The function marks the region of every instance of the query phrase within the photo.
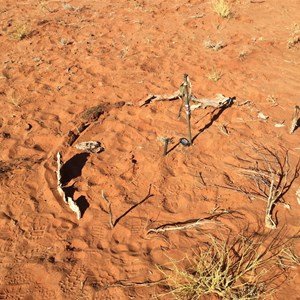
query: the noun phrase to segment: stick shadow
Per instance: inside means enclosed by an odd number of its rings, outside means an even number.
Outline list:
[[[194,142],[199,135],[212,126],[215,121],[218,120],[218,119],[225,110],[233,105],[235,98],[236,97],[231,97],[230,100],[227,105],[225,105],[220,108],[216,108],[212,113],[213,115],[211,119],[204,127],[200,129],[196,135],[192,138],[192,143]]]

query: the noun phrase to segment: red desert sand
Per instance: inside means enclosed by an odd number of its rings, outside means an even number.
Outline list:
[[[187,259],[196,259],[199,252],[213,238],[222,242],[246,235],[255,241],[258,237],[265,242],[266,256],[274,253],[267,246],[272,239],[280,243],[271,265],[262,266],[270,280],[261,283],[263,288],[271,286],[275,293],[264,299],[300,299],[300,246],[299,242],[300,204],[299,156],[300,152],[299,104],[300,100],[300,4],[299,0],[281,1],[223,1],[230,11],[219,13],[210,1],[144,1],[30,0],[26,1],[2,0],[0,4],[0,147],[0,299],[173,299],[173,289],[165,274],[173,275],[169,261],[180,264]],[[186,95],[180,87],[187,73],[192,86],[190,91],[192,146],[186,146],[178,142],[182,138],[189,139],[185,107],[178,113]],[[204,100],[229,99],[224,105],[202,105]],[[222,299],[215,292],[201,299]],[[274,269],[279,270],[278,277],[271,276]]]

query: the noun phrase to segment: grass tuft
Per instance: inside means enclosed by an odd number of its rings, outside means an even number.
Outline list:
[[[207,76],[207,78],[211,81],[216,82],[220,80],[222,76],[222,73],[218,70],[214,68],[213,68]]]
[[[286,249],[286,244],[278,239],[278,235],[272,238],[270,242],[266,243],[266,238],[247,237],[243,235],[231,240],[221,241],[210,235],[207,243],[196,252],[194,257],[178,261],[170,259],[170,263],[160,269],[165,278],[165,283],[163,287],[166,291],[165,295],[171,295],[178,299],[200,299],[202,297],[215,297],[223,299],[234,299],[245,300],[268,299],[277,290],[278,284],[274,284],[274,279],[278,279],[283,272],[282,269],[274,267],[279,256],[283,254],[282,249]]]
[[[289,38],[287,42],[287,47],[290,49],[294,47],[299,43],[300,43],[300,26],[298,24],[294,24],[292,31]]]
[[[212,7],[214,12],[215,12],[220,16],[223,18],[228,18],[232,14],[231,9],[227,1],[223,0],[213,0],[212,3]]]
[[[24,24],[17,26],[15,30],[14,31],[11,36],[15,39],[19,41],[24,39],[30,36],[31,32],[30,28],[25,24]]]

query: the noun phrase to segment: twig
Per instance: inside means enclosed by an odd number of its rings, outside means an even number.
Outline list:
[[[102,198],[107,202],[108,206],[109,221],[111,229],[114,227],[113,219],[112,214],[111,205],[111,201],[109,201],[105,195],[103,190],[102,189],[101,194]]]
[[[197,227],[205,224],[212,223],[216,224],[218,223],[222,225],[224,225],[220,222],[210,221],[202,220],[204,219],[200,219],[195,222],[191,224],[182,226],[173,226],[161,228],[153,229],[148,230],[147,234],[152,233],[158,233],[170,231],[183,230]]]
[[[170,144],[173,140],[173,138],[163,137],[162,137],[159,139],[163,142],[164,146],[164,149],[163,156],[166,156],[168,153],[168,148],[169,142]]]
[[[142,107],[153,102],[158,101],[162,101],[169,100],[167,101],[173,100],[180,99],[180,93],[181,92],[177,91],[171,95],[149,95],[145,98],[147,99],[142,100],[139,102],[139,106]]]
[[[276,229],[276,223],[273,221],[271,213],[274,205],[277,199],[276,200],[276,195],[273,194],[276,192],[273,188],[274,188],[274,173],[272,178],[270,187],[269,191],[269,195],[267,201],[266,211],[265,220],[265,226],[268,228],[272,229]]]
[[[160,225],[160,226],[156,228],[150,229],[147,232],[147,234],[154,233],[158,233],[170,231],[183,230],[197,227],[205,224],[209,224],[210,223],[224,225],[220,222],[210,221],[213,219],[215,219],[225,214],[228,214],[233,212],[231,211],[223,211],[221,212],[205,218],[202,218],[173,223]]]
[[[183,93],[181,93],[181,98],[182,96],[185,100],[185,106],[187,122],[188,132],[188,137],[189,145],[192,145],[191,122],[190,124],[191,115],[190,98],[191,100],[192,87],[188,74],[184,74],[184,78],[183,82],[181,86],[182,87]]]

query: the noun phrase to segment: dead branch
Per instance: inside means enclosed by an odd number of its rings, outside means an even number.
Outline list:
[[[194,97],[196,96],[191,96],[191,101],[193,101],[197,103],[197,104],[191,106],[191,110],[194,110],[199,108],[206,109],[207,107],[211,107],[218,108],[225,107],[230,105],[234,99],[231,97],[226,97],[221,94],[217,94],[215,99],[211,100],[212,99],[202,98],[201,99]]]
[[[141,107],[154,102],[159,101],[169,101],[173,100],[180,99],[181,95],[179,90],[177,91],[171,95],[153,95],[151,94],[149,95],[144,99],[139,102],[139,106]]]
[[[271,150],[265,147],[260,147],[260,149],[255,146],[252,148],[256,156],[247,156],[253,159],[255,162],[253,166],[241,167],[237,168],[243,171],[239,173],[247,178],[248,178],[253,187],[247,188],[240,186],[235,186],[231,185],[227,188],[243,193],[248,197],[260,199],[266,201],[265,221],[265,225],[267,228],[274,229],[276,228],[276,223],[272,216],[272,211],[277,204],[282,203],[286,208],[290,208],[289,204],[286,204],[284,200],[284,196],[290,188],[295,179],[299,176],[299,160],[291,175],[291,168],[290,168],[288,151],[285,151],[282,159],[282,153]],[[247,164],[252,163],[251,160],[239,159],[240,161]]]
[[[152,233],[158,233],[170,231],[183,230],[193,228],[206,224],[218,224],[223,225],[221,222],[209,221],[202,219],[198,219],[197,221],[188,225],[180,226],[176,225],[176,223],[174,223],[174,226],[169,226],[171,227],[166,226],[163,228],[152,229],[148,230],[147,234]]]
[[[161,233],[165,232],[170,231],[184,230],[193,228],[206,224],[212,224],[225,225],[220,222],[215,221],[211,221],[223,215],[232,213],[234,212],[229,210],[225,210],[218,213],[217,213],[205,218],[203,218],[188,220],[181,222],[170,223],[161,225],[156,228],[150,229],[147,232],[147,234],[154,233]]]
[[[205,109],[209,107],[219,108],[228,106],[233,102],[234,98],[230,97],[226,97],[220,94],[217,94],[215,99],[202,98],[198,98],[193,95],[190,96],[190,101],[197,103],[193,105],[191,105],[191,110],[194,110],[200,108]],[[149,95],[144,99],[139,102],[139,106],[142,107],[151,103],[158,101],[170,101],[179,99],[183,99],[184,95],[184,94],[180,89],[174,93],[170,95]]]

